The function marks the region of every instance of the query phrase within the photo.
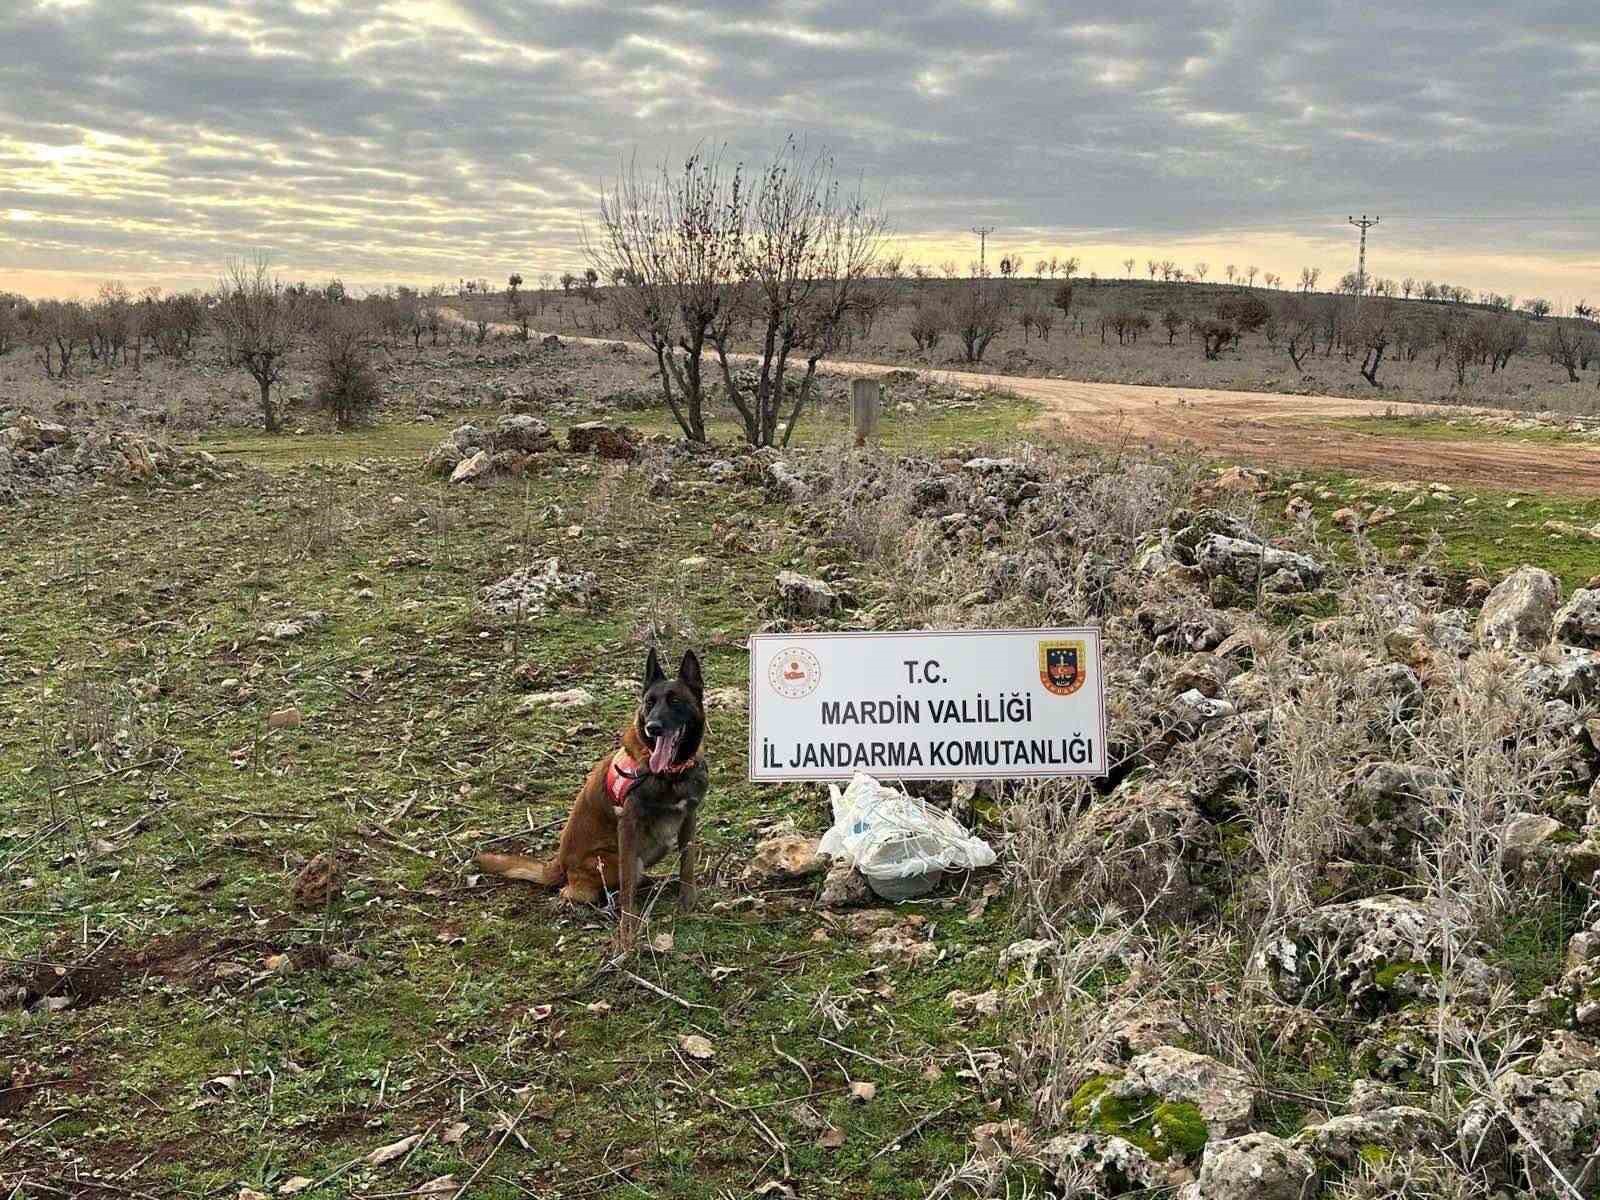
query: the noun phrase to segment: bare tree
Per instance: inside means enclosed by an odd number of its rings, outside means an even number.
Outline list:
[[[1304,293],[1309,293],[1315,290],[1320,274],[1320,267],[1303,267],[1301,273],[1299,282],[1300,290]]]
[[[349,430],[377,407],[381,397],[381,385],[372,367],[367,347],[371,334],[370,316],[359,306],[325,306],[315,323],[318,372],[312,399],[313,405],[331,412],[339,430]]]
[[[632,168],[602,197],[600,237],[588,249],[600,274],[625,281],[612,290],[619,323],[656,352],[665,400],[689,440],[704,441],[703,362],[707,348],[714,348],[730,403],[738,412],[751,445],[773,446],[781,422],[785,446],[812,392],[817,364],[851,334],[848,324],[867,289],[886,227],[882,212],[861,190],[843,192],[827,151],[811,155],[791,138],[769,166],[752,180],[741,166],[724,167],[722,152],[692,156],[680,172],[663,167],[646,176]],[[758,362],[753,379],[733,368],[734,341],[749,326],[756,337]],[[790,370],[803,366],[803,377],[790,393]]]
[[[1315,353],[1317,324],[1316,318],[1304,300],[1292,295],[1279,304],[1270,320],[1275,327],[1275,335],[1284,347],[1297,371],[1301,370],[1304,359]]]
[[[1551,360],[1565,369],[1570,382],[1576,383],[1581,380],[1578,371],[1582,354],[1581,340],[1576,325],[1563,320],[1555,320],[1545,333],[1544,347]]]
[[[1076,256],[1070,256],[1061,261],[1060,267],[1065,279],[1070,281],[1080,268],[1080,259]]]
[[[1173,344],[1176,336],[1183,328],[1186,322],[1185,317],[1176,308],[1169,307],[1162,312],[1159,322],[1168,334],[1169,340],[1169,346]]]
[[[1132,256],[1122,261],[1127,277],[1132,278],[1134,274],[1134,270],[1136,261]],[[1152,268],[1152,279],[1154,273]]]
[[[1257,266],[1251,265],[1246,268],[1245,273],[1248,285],[1253,287],[1255,278],[1259,270]]]
[[[1366,305],[1361,311],[1354,330],[1354,337],[1358,346],[1364,352],[1360,372],[1370,385],[1379,387],[1377,375],[1386,350],[1392,339],[1394,314],[1392,305],[1388,303],[1372,303]]]
[[[1542,320],[1553,312],[1553,306],[1548,299],[1540,298],[1529,298],[1523,302],[1521,308],[1536,320]]]
[[[949,311],[943,304],[924,302],[917,306],[912,315],[909,332],[918,351],[929,354],[935,349],[950,326],[951,319]]]
[[[36,305],[25,328],[28,336],[35,348],[37,358],[45,368],[47,376],[65,378],[69,375],[74,354],[88,340],[89,318],[82,305],[75,301],[46,300]]]
[[[1162,265],[1158,260],[1152,259],[1148,259],[1146,265],[1150,279],[1153,282]]]
[[[1227,280],[1231,285],[1234,281],[1236,276],[1236,266],[1230,263],[1225,265],[1224,272]]]
[[[1239,332],[1230,322],[1213,317],[1196,319],[1190,323],[1193,330],[1201,336],[1205,359],[1214,360],[1220,357],[1220,353],[1239,337]]]
[[[1064,319],[1070,317],[1074,294],[1073,286],[1069,279],[1057,286],[1052,297],[1052,304],[1060,310]]]
[[[782,445],[787,446],[812,391],[818,362],[835,350],[879,256],[888,224],[880,205],[868,197],[859,182],[851,192],[843,190],[831,155],[823,148],[812,154],[792,137],[749,189],[746,210],[737,228],[736,260],[740,295],[758,338],[758,369],[753,387],[743,386],[732,370],[730,329],[715,323],[709,331],[718,356],[728,397],[743,419],[747,440],[754,446],[772,446],[783,423]],[[804,371],[786,416],[786,378],[798,359]]]
[[[23,315],[27,302],[19,295],[0,293],[0,357],[6,355],[20,340],[23,324]]]
[[[272,400],[271,387],[283,377],[288,357],[303,333],[305,309],[299,296],[288,291],[282,281],[271,274],[268,258],[260,254],[249,260],[231,259],[217,287],[218,299],[212,315],[230,361],[246,370],[255,380],[260,390],[260,403],[266,432],[278,432],[278,415]]]
[[[740,251],[747,191],[740,169],[725,167],[721,151],[692,155],[675,171],[664,162],[648,174],[632,164],[601,197],[599,237],[586,247],[595,267],[624,281],[609,293],[618,323],[655,353],[663,398],[687,440],[705,442],[703,360],[714,327],[728,329],[736,302]]]
[[[998,288],[983,280],[975,279],[963,285],[951,310],[952,325],[962,342],[966,361],[970,363],[980,363],[990,342],[1005,328],[1005,315],[1007,307]]]
[[[1202,261],[1195,263],[1193,272],[1196,278],[1199,282],[1203,283],[1209,270],[1209,263]]]

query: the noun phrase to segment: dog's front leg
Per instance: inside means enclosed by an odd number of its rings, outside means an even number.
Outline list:
[[[617,949],[625,952],[631,950],[636,940],[640,919],[637,912],[637,892],[641,869],[640,856],[639,815],[634,805],[630,803],[625,805],[618,821],[619,845],[619,926],[617,936]]]
[[[696,831],[696,816],[694,808],[690,806],[680,827],[678,840],[680,856],[679,871],[680,890],[679,899],[680,911],[689,912],[694,908],[697,900],[695,835]]]

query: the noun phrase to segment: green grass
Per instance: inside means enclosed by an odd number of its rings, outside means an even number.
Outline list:
[[[1396,415],[1332,418],[1315,422],[1320,427],[1370,435],[1395,436],[1424,440],[1481,442],[1499,440],[1549,445],[1600,447],[1600,437],[1571,432],[1560,427],[1513,428],[1462,416]]]
[[[608,915],[562,912],[542,890],[472,881],[471,853],[486,842],[546,849],[580,779],[628,717],[649,619],[704,651],[711,688],[745,682],[744,636],[762,621],[773,574],[805,556],[757,491],[648,495],[642,474],[563,457],[529,480],[453,489],[421,477],[416,459],[441,426],[383,426],[355,434],[206,439],[236,478],[202,485],[137,487],[15,511],[0,526],[0,915],[7,980],[81,992],[78,1002],[50,1016],[0,1003],[0,1135],[8,1173],[73,1193],[72,1171],[93,1169],[148,1194],[202,1196],[335,1175],[314,1198],[402,1191],[450,1171],[462,1181],[488,1156],[502,1115],[523,1117],[475,1186],[473,1195],[738,1195],[788,1172],[809,1193],[913,1197],[966,1152],[968,1129],[994,1117],[992,1083],[972,1077],[970,1054],[1004,1045],[1002,1022],[956,1020],[945,996],[990,987],[996,954],[1014,935],[1003,902],[970,919],[959,897],[906,906],[891,917],[925,914],[936,958],[916,965],[866,952],[867,935],[814,908],[806,888],[751,885],[740,878],[752,845],[776,821],[820,831],[829,817],[821,787],[755,787],[744,780],[742,708],[713,713],[713,784],[702,827],[706,881],[699,912],[678,917],[668,887],[650,931],[675,940],[629,967],[672,1000],[607,966]],[[473,602],[485,583],[551,555],[601,578],[594,606],[512,624],[486,619]],[[330,848],[351,862],[344,895],[324,912],[293,912],[288,889],[299,861]],[[979,438],[1020,418],[1003,408],[932,414],[925,431],[942,443]],[[598,703],[579,712],[520,711],[526,690],[587,686]],[[313,608],[329,613],[329,625],[290,642],[263,641],[263,625]],[[336,1171],[375,1148],[427,1129],[434,1135],[403,1162]],[[293,704],[305,717],[300,728],[265,731],[264,714]],[[716,1056],[700,1063],[677,1049],[683,1033],[709,1037]],[[853,1080],[878,1084],[875,1101],[851,1103]],[[459,1120],[470,1128],[458,1146],[438,1135]],[[844,1132],[838,1149],[816,1144],[829,1125]],[[272,973],[267,960],[286,953],[298,966]],[[679,567],[690,554],[709,556],[712,569]]]
[[[892,451],[926,450],[1014,440],[1023,435],[1040,410],[1036,402],[996,392],[977,403],[919,407],[915,413],[902,413],[892,407],[882,414],[879,433],[873,444]],[[790,444],[797,448],[850,444],[852,437],[850,410],[837,405],[815,406],[804,413]],[[714,442],[740,443],[743,439],[743,427],[733,410],[716,406],[707,411],[707,437]],[[669,411],[653,410],[620,414],[620,419],[641,430],[676,437],[681,434]]]
[[[1363,533],[1382,553],[1393,555],[1404,545],[1423,551],[1437,535],[1440,563],[1458,575],[1483,575],[1493,581],[1526,562],[1540,565],[1560,578],[1566,591],[1580,587],[1600,571],[1600,541],[1546,528],[1551,521],[1586,530],[1600,524],[1600,499],[1578,500],[1534,494],[1457,488],[1452,499],[1430,499],[1419,509],[1406,510],[1410,495],[1386,493],[1382,487],[1336,473],[1303,473],[1290,477],[1310,484],[1308,493],[1320,525],[1333,545],[1350,547],[1350,536],[1329,526],[1331,513],[1363,499],[1398,510],[1393,518]],[[1332,493],[1326,500],[1318,492]]]
[[[556,455],[528,479],[460,489],[421,477],[419,456],[465,414],[436,423],[272,438],[240,434],[203,439],[234,479],[123,489],[6,512],[0,542],[0,924],[5,982],[79,993],[75,1004],[49,1016],[0,1000],[0,1149],[9,1171],[74,1195],[76,1168],[158,1196],[235,1195],[242,1183],[270,1193],[292,1174],[330,1180],[313,1198],[405,1191],[446,1172],[465,1180],[498,1143],[501,1117],[519,1118],[472,1195],[740,1196],[788,1171],[803,1194],[912,1197],[966,1153],[970,1127],[1023,1109],[973,1057],[1007,1044],[1006,1020],[959,1021],[944,997],[992,987],[996,953],[1016,935],[1005,901],[975,917],[952,895],[897,910],[926,916],[934,957],[917,964],[867,952],[868,933],[814,908],[807,888],[753,885],[740,877],[752,847],[776,822],[819,831],[829,819],[823,788],[747,784],[742,707],[712,713],[713,786],[702,829],[706,880],[699,912],[678,917],[666,887],[651,932],[674,939],[630,966],[659,993],[608,966],[609,915],[561,912],[543,891],[474,881],[470,855],[483,844],[546,849],[580,779],[627,717],[649,621],[704,652],[711,688],[744,684],[744,637],[763,622],[775,571],[808,565],[808,543],[753,489],[693,489],[653,498],[641,473]],[[1373,532],[1387,549],[1442,531],[1452,566],[1546,563],[1573,583],[1594,569],[1594,544],[1563,546],[1538,529],[1543,520],[1600,521],[1600,504],[1483,496],[1476,506],[1432,504]],[[484,584],[551,555],[600,577],[593,606],[512,623],[487,619],[474,602]],[[885,416],[882,444],[924,452],[1012,440],[1033,414],[1030,405],[1006,400]],[[327,849],[350,861],[345,894],[324,912],[293,912],[287,894],[297,863]],[[522,712],[524,693],[576,685],[598,697],[589,710]],[[849,428],[837,409],[813,412],[796,433],[803,445],[847,445]],[[338,1171],[375,1148],[424,1130],[432,1136],[402,1162]],[[263,625],[316,608],[330,624],[291,642],[262,640]],[[1322,518],[1362,489],[1348,478],[1316,476]],[[707,1036],[716,1054],[703,1063],[680,1053],[679,1036]],[[267,732],[265,714],[295,705],[301,727]],[[1531,930],[1521,957],[1543,961],[1551,938]],[[670,432],[660,414],[627,415],[644,431]],[[854,1080],[878,1084],[873,1102],[849,1101]],[[438,1136],[459,1120],[469,1129],[459,1145]],[[843,1131],[839,1149],[817,1145],[827,1127]]]

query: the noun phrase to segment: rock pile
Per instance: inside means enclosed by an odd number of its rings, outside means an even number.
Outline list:
[[[449,478],[452,483],[475,482],[496,474],[515,476],[526,472],[535,455],[554,449],[557,443],[547,423],[536,417],[524,414],[509,414],[499,418],[491,431],[469,424],[459,426],[429,452],[424,461],[425,470],[432,475]]]
[[[29,416],[17,416],[0,429],[0,503],[37,495],[67,495],[100,482],[124,484],[158,481],[187,484],[225,477],[214,457],[204,451],[182,450],[145,435],[129,431],[94,429],[84,431]]]

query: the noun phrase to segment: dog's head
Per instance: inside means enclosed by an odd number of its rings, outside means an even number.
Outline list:
[[[694,757],[699,752],[704,732],[703,677],[699,660],[692,650],[685,653],[679,665],[676,678],[669,679],[663,671],[657,652],[652,648],[647,661],[642,691],[635,722],[639,737],[650,751],[649,770],[659,771]]]

